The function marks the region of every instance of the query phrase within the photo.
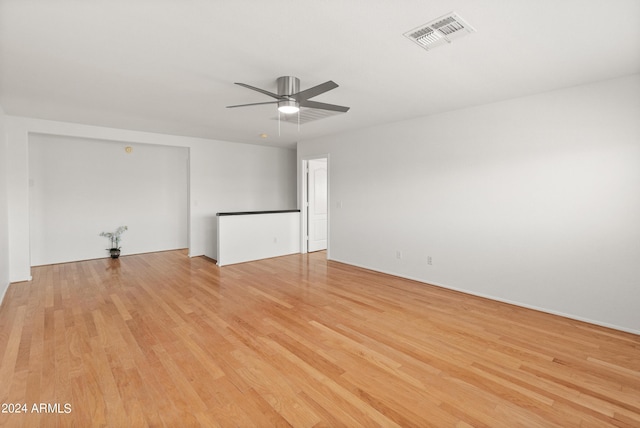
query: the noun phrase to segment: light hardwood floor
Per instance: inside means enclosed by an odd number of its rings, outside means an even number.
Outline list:
[[[60,427],[321,426],[513,427],[640,426],[640,337],[328,261],[323,253],[297,255],[219,268],[207,258],[188,258],[183,250],[33,268],[33,282],[11,284],[0,312],[0,397],[5,411],[15,403],[27,405],[27,413],[0,413],[0,426]],[[39,413],[32,410],[42,402],[58,413]]]

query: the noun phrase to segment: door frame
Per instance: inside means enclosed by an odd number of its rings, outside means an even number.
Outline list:
[[[308,164],[310,160],[326,159],[327,165],[327,249],[326,251],[327,259],[330,259],[330,250],[331,242],[330,237],[331,233],[330,222],[331,217],[330,172],[330,158],[329,154],[319,154],[306,156],[301,158],[300,171],[300,184],[301,182],[300,195],[300,253],[303,254],[308,253],[308,178]]]

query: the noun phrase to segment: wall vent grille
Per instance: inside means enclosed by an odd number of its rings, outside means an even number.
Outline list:
[[[457,14],[452,12],[423,25],[404,33],[404,36],[426,50],[449,43],[458,38],[468,35],[477,31]]]

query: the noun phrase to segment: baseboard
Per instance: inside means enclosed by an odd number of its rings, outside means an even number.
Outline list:
[[[487,294],[480,293],[435,282],[429,282],[423,279],[413,277],[366,266],[333,258],[329,260],[380,273],[410,280],[425,284],[430,285],[458,292],[483,298],[520,307],[561,317],[620,331],[637,335],[640,335],[640,330],[636,330],[621,326],[570,314],[520,302],[502,298]]]
[[[7,289],[8,291],[9,284],[7,284],[2,287],[2,291],[0,297],[0,307],[1,309],[4,302],[4,300],[6,293]]]

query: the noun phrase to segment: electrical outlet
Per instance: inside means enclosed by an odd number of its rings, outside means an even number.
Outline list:
[[[396,253],[396,258],[398,259],[402,259],[402,252],[399,250],[397,250]]]
[[[432,258],[431,256],[427,256],[427,263],[428,265],[432,265],[433,264],[432,262]]]

